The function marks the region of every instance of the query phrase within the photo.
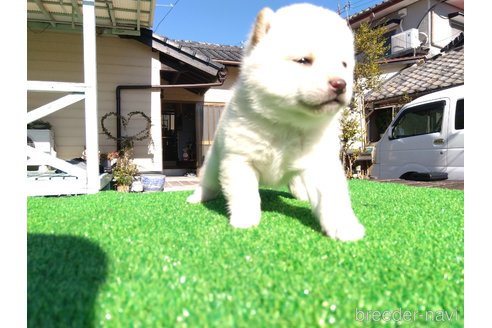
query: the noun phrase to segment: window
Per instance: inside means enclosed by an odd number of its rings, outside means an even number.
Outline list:
[[[392,128],[392,138],[395,139],[440,132],[442,127],[443,113],[445,104],[445,101],[440,101],[407,109],[398,119],[394,124]]]
[[[464,128],[464,99],[459,99],[457,102],[456,106],[455,119],[455,130],[463,130]]]
[[[390,124],[393,118],[393,107],[385,107],[383,108],[378,108],[372,111],[368,119],[368,133],[370,142],[378,142]]]
[[[166,110],[162,116],[162,124],[163,136],[166,137],[170,137],[174,136],[176,132],[175,121],[176,115],[175,111],[167,110]]]
[[[391,54],[391,37],[396,34],[397,34],[397,29],[396,28],[389,30],[383,34],[384,41],[384,45],[386,48],[385,54],[384,55],[385,57],[389,57]]]

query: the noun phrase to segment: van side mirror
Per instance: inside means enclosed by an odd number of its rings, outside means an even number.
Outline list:
[[[389,134],[388,135],[389,140],[397,139],[396,138],[396,126],[392,126]]]
[[[405,131],[401,126],[397,125],[391,127],[391,132],[389,135],[389,139],[391,140],[398,139],[405,135]]]

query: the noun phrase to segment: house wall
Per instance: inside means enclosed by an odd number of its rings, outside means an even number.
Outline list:
[[[233,87],[238,78],[240,69],[235,66],[228,66],[227,69],[228,72],[227,77],[223,85],[209,89],[205,94],[204,99],[204,106],[203,111],[204,113],[202,150],[202,155],[206,155],[213,141],[218,123],[225,106],[232,96],[233,91]]]
[[[235,66],[227,66],[227,77],[223,84],[223,85],[209,89],[205,94],[204,101],[209,104],[221,104],[223,105],[229,101],[232,95],[232,89],[237,80],[239,74],[240,68]]]
[[[166,89],[163,89],[163,98],[162,98],[164,102],[203,102],[204,98],[203,95],[199,95],[182,88],[170,88]],[[162,80],[163,84],[169,84]]]
[[[448,18],[448,14],[458,11],[458,9],[454,7],[447,4],[440,4],[435,7],[432,13],[430,25],[431,25],[432,34],[431,43],[431,47],[437,49],[436,54],[444,47],[448,44],[460,34],[463,30],[452,25]]]
[[[429,52],[431,56],[439,53],[441,49],[458,36],[461,30],[451,25],[447,14],[461,10],[442,2],[435,0],[421,0],[410,5],[405,8],[407,12],[405,16],[400,15],[401,9],[390,13],[377,21],[384,22],[396,18],[401,18],[400,26],[396,28],[396,34],[412,28],[418,29],[420,33],[420,41],[425,42],[424,46],[431,48]]]
[[[407,7],[406,6],[407,13],[406,17],[402,17],[401,28],[400,32],[412,28],[416,28],[422,33],[428,36],[428,26],[427,21],[429,5],[427,0],[419,1]],[[430,0],[431,5],[437,1],[434,0]],[[399,17],[398,16],[397,12],[395,17]]]
[[[150,48],[133,40],[107,36],[98,36],[96,40],[97,53],[98,111],[99,120],[105,114],[116,111],[116,86],[126,84],[160,84],[159,72],[160,64],[157,53],[152,52]],[[83,82],[83,35],[75,32],[27,31],[27,80],[75,82]],[[121,108],[123,116],[132,111],[142,111],[152,118],[152,140],[147,140],[135,142],[135,162],[139,165],[141,170],[160,170],[162,166],[162,149],[160,133],[160,92],[148,90],[124,90],[121,95]],[[47,116],[43,120],[50,122],[54,131],[56,149],[58,157],[67,160],[81,156],[85,142],[84,111],[84,102],[82,101]],[[27,96],[28,111],[38,107],[58,98],[61,94],[29,92]],[[116,142],[106,137],[99,123],[99,141],[101,153],[116,150]],[[145,119],[134,117],[130,122],[128,131],[124,130],[122,134],[133,135],[145,128]],[[104,125],[116,137],[116,120],[113,116],[106,119]]]
[[[440,53],[441,49],[458,36],[463,30],[452,25],[448,18],[448,14],[463,10],[437,0],[420,0],[406,7],[406,16],[400,15],[401,9],[395,11],[379,19],[374,25],[381,24],[394,18],[401,18],[400,26],[396,28],[395,34],[413,28],[417,28],[420,33],[420,41],[427,41],[422,45],[429,47],[429,51],[428,58]],[[409,64],[392,63],[381,66],[381,76],[382,80],[386,80],[392,77],[399,72],[409,66]],[[370,120],[377,115],[368,118],[365,123],[368,127],[366,138],[373,141],[377,138],[378,133],[375,132],[374,123]],[[370,104],[368,110],[374,109],[379,110],[380,106],[372,104]],[[384,110],[386,105],[380,108]],[[373,134],[369,134],[372,128]]]

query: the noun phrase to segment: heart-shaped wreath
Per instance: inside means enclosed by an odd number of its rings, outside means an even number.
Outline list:
[[[101,119],[101,124],[103,132],[111,139],[116,141],[120,140],[128,142],[139,141],[143,140],[150,137],[151,119],[144,113],[140,111],[135,111],[128,113],[126,117],[125,117],[114,112],[110,112],[104,115]],[[113,116],[120,119],[124,128],[126,129],[132,118],[136,116],[136,115],[140,116],[145,119],[147,123],[145,128],[136,134],[132,136],[123,136],[119,138],[112,135],[110,131],[106,128],[104,123],[109,117]]]

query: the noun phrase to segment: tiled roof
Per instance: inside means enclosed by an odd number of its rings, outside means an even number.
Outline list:
[[[373,102],[381,100],[401,97],[406,94],[410,95],[430,92],[436,90],[464,84],[464,45],[447,51],[435,56],[423,63],[414,65],[403,70],[383,83],[381,90],[369,93],[366,97],[366,102]]]
[[[126,38],[133,38],[159,52],[159,58],[161,63],[167,67],[161,67],[161,72],[164,74],[163,79],[170,81],[174,81],[173,84],[196,84],[222,82],[226,75],[225,65],[188,47],[184,47],[179,43],[170,39],[158,35],[147,29],[142,29],[140,36],[126,36]],[[188,65],[185,67],[182,65]]]
[[[190,52],[194,55],[201,55],[209,58],[214,61],[221,62],[229,62],[238,63],[241,61],[243,49],[242,47],[225,45],[214,44],[198,42],[194,41],[178,40],[171,40],[180,46],[182,51]]]
[[[213,69],[217,69],[221,70],[225,67],[222,64],[212,60],[209,56],[206,56],[201,53],[187,47],[183,47],[182,44],[177,41],[159,35],[148,29],[141,29],[141,36],[129,36],[159,51],[172,57],[181,57],[181,59],[185,59],[188,63],[193,65],[193,61],[212,67]]]
[[[453,48],[457,48],[464,45],[464,33],[460,33],[457,37],[442,49],[441,48],[441,52],[445,52]]]
[[[388,0],[384,0],[382,1],[377,3],[358,12],[354,14],[349,17],[349,21],[354,21],[365,14],[371,12],[375,9],[387,4],[391,4],[390,5],[395,1]]]
[[[362,21],[367,21],[371,22],[375,19],[377,20],[402,8],[409,7],[407,6],[422,0],[383,0],[352,15],[348,19],[349,23],[353,28],[358,26]],[[362,4],[355,4],[354,8],[362,6]]]

